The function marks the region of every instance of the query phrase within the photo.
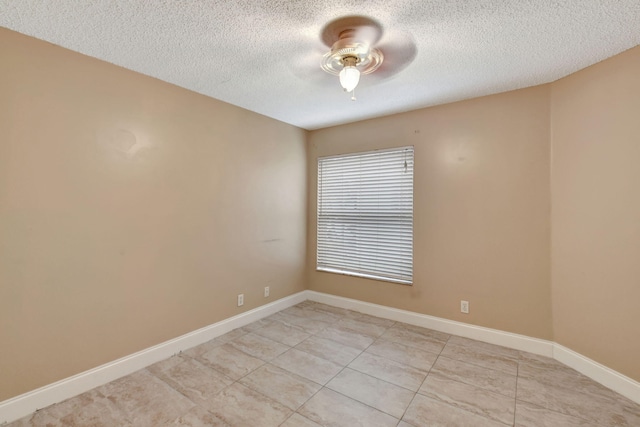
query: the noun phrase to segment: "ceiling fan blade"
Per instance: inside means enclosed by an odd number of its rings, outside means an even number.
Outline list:
[[[384,60],[381,66],[371,74],[371,80],[380,80],[389,78],[399,73],[411,64],[417,55],[417,50],[416,45],[412,37],[408,34],[396,35],[388,40],[376,46],[384,55]]]
[[[367,44],[373,48],[380,39],[382,34],[382,30],[381,27],[373,25],[362,25],[354,28],[354,34],[353,38],[358,41]]]
[[[289,66],[290,71],[297,77],[304,80],[313,82],[314,81],[320,81],[333,78],[333,76],[323,71],[321,67],[321,59],[326,51],[319,49],[313,49],[308,53],[296,58]]]

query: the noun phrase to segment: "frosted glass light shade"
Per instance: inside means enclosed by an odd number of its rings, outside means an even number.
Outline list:
[[[360,76],[360,71],[354,66],[346,66],[340,71],[339,75],[340,83],[346,92],[352,92],[358,84]]]

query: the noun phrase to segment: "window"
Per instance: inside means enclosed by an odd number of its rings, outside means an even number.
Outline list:
[[[317,270],[358,276],[407,284],[412,284],[413,260],[413,173],[414,153],[413,146],[394,149],[319,158],[318,167]]]

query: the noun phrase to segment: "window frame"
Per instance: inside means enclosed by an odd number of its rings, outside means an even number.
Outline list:
[[[406,285],[413,285],[414,213],[414,188],[415,146],[404,146],[393,148],[317,157],[316,234],[316,271],[360,277]],[[347,178],[336,178],[337,172],[327,177],[325,162],[345,162],[338,169],[351,175],[362,181],[363,177],[371,182],[373,158],[379,158],[386,162],[382,165],[387,167],[389,160],[384,158],[401,156],[404,161],[404,173],[410,172],[409,184],[405,183],[405,178],[400,179],[401,184],[395,183],[397,172],[377,182],[378,187],[387,189],[394,185],[403,191],[397,197],[399,202],[397,206],[392,203],[389,196],[382,193],[375,193],[382,200],[379,214],[372,213],[370,196],[364,197],[365,201],[353,203],[357,212],[360,203],[364,206],[360,215],[351,213],[342,215],[343,219],[336,219],[340,214],[329,214],[323,205],[331,202],[341,205],[346,203],[333,201],[331,196],[326,196],[323,187],[324,181],[341,180],[343,186]],[[336,266],[336,262],[327,262],[327,258],[334,258],[349,249],[349,245],[342,246],[333,252],[326,248],[327,244],[335,247],[343,243],[331,244],[331,230],[326,227],[336,226],[343,237],[349,225],[375,231],[351,231],[348,237],[342,240],[353,240],[354,251],[358,253],[354,257],[363,261],[362,264],[375,265],[380,261],[384,265],[390,265],[396,258],[403,267],[389,267],[386,272],[380,273],[381,267],[376,271],[363,267],[353,268],[354,260],[349,260],[341,266]],[[379,243],[380,240],[401,244],[400,251],[402,256],[385,254],[384,248],[388,248],[387,243]],[[367,184],[347,185],[359,196],[368,189],[370,195],[372,187]],[[380,226],[386,223],[391,225],[390,229],[406,235],[397,238],[390,235]],[[369,166],[359,166],[351,170],[347,166],[360,160]],[[371,216],[376,216],[377,227],[371,227]],[[369,242],[362,246],[362,236]],[[345,206],[339,206],[337,211],[346,210]],[[388,214],[395,210],[399,211],[399,215]],[[335,186],[328,193],[335,193]],[[359,217],[361,222],[352,222]],[[371,257],[366,257],[366,253],[372,253]],[[401,269],[404,273],[394,274]],[[370,242],[376,235],[375,243]],[[407,230],[411,231],[407,240]],[[333,220],[326,218],[333,215]],[[380,175],[376,170],[375,175]]]

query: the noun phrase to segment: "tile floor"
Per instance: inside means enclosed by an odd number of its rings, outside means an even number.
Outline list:
[[[142,370],[19,420],[9,426],[284,426],[367,426],[421,427],[426,426],[640,426],[640,406],[552,359],[307,301],[220,337]]]

